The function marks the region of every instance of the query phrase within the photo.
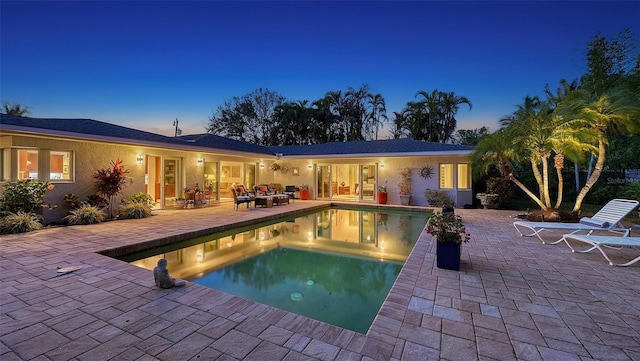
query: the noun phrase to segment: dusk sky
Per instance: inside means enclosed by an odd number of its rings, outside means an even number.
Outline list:
[[[545,83],[555,90],[561,79],[574,80],[586,72],[585,50],[598,31],[609,39],[628,27],[640,49],[640,1],[572,1],[562,2],[522,1],[302,2],[134,1],[45,2],[0,1],[0,100],[29,105],[32,117],[89,118],[173,136],[173,121],[178,118],[184,134],[203,133],[209,117],[225,101],[263,87],[294,101],[321,99],[327,92],[369,85],[371,93],[379,93],[385,98],[389,117],[415,99],[416,91],[437,89],[468,97],[474,106],[471,111],[463,104],[458,114],[458,129],[473,129],[486,125],[494,132],[499,119],[512,113],[526,95],[542,95]]]

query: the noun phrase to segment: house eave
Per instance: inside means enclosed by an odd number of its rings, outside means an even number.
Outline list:
[[[132,146],[140,146],[164,149],[180,150],[213,154],[256,157],[259,154],[263,157],[276,157],[276,155],[268,153],[263,154],[250,152],[246,152],[217,148],[191,145],[188,143],[168,143],[133,139],[117,137],[102,136],[89,134],[29,127],[25,127],[3,124],[0,130],[0,135],[9,135],[4,132],[11,132],[15,135],[28,135],[46,138],[58,137],[76,141],[89,141],[118,144]]]

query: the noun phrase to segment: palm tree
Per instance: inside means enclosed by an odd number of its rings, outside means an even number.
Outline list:
[[[577,212],[580,208],[585,196],[598,179],[604,167],[606,155],[606,147],[609,142],[609,132],[616,131],[632,135],[639,133],[640,105],[640,92],[636,89],[625,86],[621,88],[617,88],[594,99],[584,91],[574,92],[564,103],[560,108],[559,113],[566,115],[571,126],[580,129],[588,129],[596,134],[598,146],[597,160],[593,172],[577,196],[573,211]]]
[[[416,93],[416,97],[421,96],[425,98],[421,103],[424,110],[423,114],[426,116],[426,128],[425,132],[427,141],[437,142],[441,141],[440,136],[443,126],[442,121],[443,117],[442,104],[442,92],[435,89],[430,93],[421,90]]]
[[[458,96],[451,92],[446,93],[442,92],[441,97],[442,102],[441,106],[444,118],[444,124],[441,142],[446,143],[450,140],[451,136],[456,128],[457,124],[457,120],[455,118],[461,104],[467,104],[470,110],[472,109],[472,105],[469,99],[463,96]]]
[[[22,104],[12,103],[11,105],[9,102],[5,101],[3,103],[3,113],[9,115],[19,116],[22,117],[26,115],[31,114],[30,108]]]
[[[372,123],[372,136],[376,141],[378,138],[378,132],[380,127],[382,123],[380,119],[388,120],[388,116],[386,114],[386,106],[384,98],[379,93],[374,95],[369,93],[367,96],[368,104],[371,109],[369,116]]]

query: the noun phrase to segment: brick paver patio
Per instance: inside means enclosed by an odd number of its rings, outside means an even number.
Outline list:
[[[151,272],[96,253],[160,239],[178,240],[183,234],[196,235],[207,229],[254,223],[259,219],[321,206],[322,202],[300,201],[286,206],[233,211],[231,203],[203,209],[159,212],[149,219],[108,222],[96,225],[53,228],[26,234],[0,236],[0,308],[0,360],[404,360],[640,360],[640,264],[625,268],[609,266],[599,253],[574,254],[564,245],[545,245],[534,239],[520,237],[512,226],[511,211],[458,210],[474,238],[464,246],[460,273],[435,268],[435,243],[426,233],[420,238],[367,335],[360,334],[190,283],[182,288],[163,290],[155,288]],[[82,269],[56,278],[58,267],[82,265]],[[630,250],[611,253],[629,260],[638,254]]]

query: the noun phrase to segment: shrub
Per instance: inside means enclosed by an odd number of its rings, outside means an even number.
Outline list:
[[[103,221],[106,217],[105,212],[98,208],[94,206],[90,205],[86,203],[82,203],[79,208],[70,211],[70,214],[63,218],[64,221],[71,225],[86,225],[99,223]]]
[[[640,181],[636,181],[630,185],[622,188],[619,193],[619,197],[622,198],[636,200],[640,200]]]
[[[120,218],[129,219],[136,219],[145,218],[151,216],[152,214],[150,205],[140,202],[128,202],[121,206],[119,213]]]
[[[503,209],[508,207],[510,202],[515,196],[515,185],[508,178],[500,177],[495,177],[488,179],[486,183],[487,187],[487,193],[497,194],[497,197],[491,197],[490,203],[487,207],[492,208]]]
[[[425,193],[425,197],[429,205],[435,207],[450,208],[454,208],[455,204],[454,200],[445,192],[436,190],[426,189]]]
[[[87,197],[88,199],[88,204],[100,209],[106,208],[108,205],[108,200],[101,196],[97,194],[94,194]]]
[[[13,183],[7,182],[0,200],[3,209],[12,213],[16,213],[21,211],[25,213],[32,213],[37,209],[41,208],[44,202],[44,196],[47,190],[52,190],[54,186],[48,182],[44,182],[36,179],[22,179]]]
[[[33,213],[28,213],[23,211],[19,211],[16,213],[9,213],[0,219],[0,234],[8,234],[23,233],[38,230],[43,228],[41,221],[41,217]]]
[[[108,215],[110,219],[112,216],[112,212],[113,198],[122,191],[126,184],[126,175],[129,171],[124,168],[121,160],[118,158],[112,162],[112,167],[108,168],[100,168],[94,176],[96,180],[96,186],[99,194],[105,197],[108,201]]]
[[[151,207],[155,206],[156,202],[154,200],[149,194],[142,192],[138,192],[134,194],[129,196],[126,200],[123,200],[123,203],[127,204],[130,203],[140,203],[145,205]]]
[[[68,209],[69,210],[77,209],[80,205],[80,201],[79,197],[72,193],[70,193],[64,195],[62,202]]]
[[[596,188],[592,188],[585,198],[585,202],[592,204],[605,204],[612,199],[617,198],[618,188],[620,187],[616,186],[607,185],[602,187]]]

